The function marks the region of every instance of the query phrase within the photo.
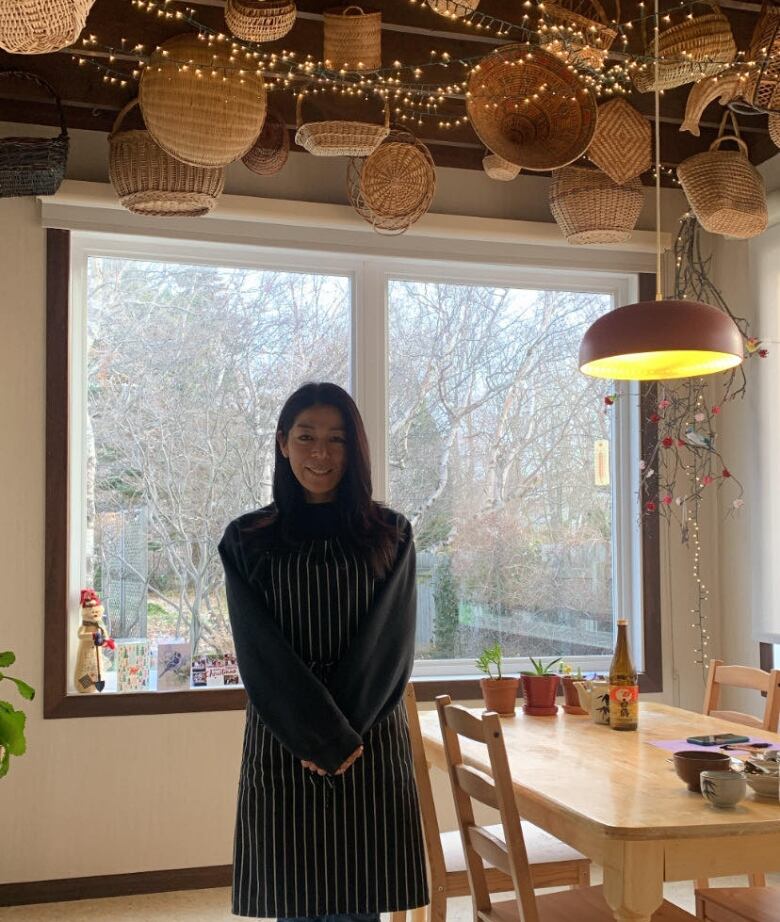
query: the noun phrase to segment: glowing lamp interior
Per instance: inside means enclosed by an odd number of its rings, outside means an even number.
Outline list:
[[[691,377],[711,374],[725,371],[738,365],[742,361],[741,356],[730,353],[700,350],[664,350],[659,351],[632,353],[605,357],[588,362],[581,366],[581,372],[592,377],[621,380],[658,380]]]

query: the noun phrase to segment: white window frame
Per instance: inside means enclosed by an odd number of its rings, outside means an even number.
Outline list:
[[[86,363],[87,259],[92,256],[165,261],[198,265],[321,273],[351,278],[350,388],[365,423],[371,452],[374,498],[386,502],[389,479],[387,436],[389,345],[387,286],[394,279],[501,287],[605,293],[611,296],[615,307],[638,300],[638,277],[635,273],[573,270],[492,264],[467,265],[449,261],[375,255],[317,253],[306,250],[75,231],[71,235],[69,355],[71,384],[69,466],[69,517],[71,525],[70,558],[68,562],[71,619],[69,635],[74,637],[78,614],[78,587],[85,585],[86,545],[86,467],[83,454],[87,392]],[[613,406],[613,438],[610,459],[613,505],[612,554],[619,565],[613,570],[613,611],[631,619],[633,656],[640,670],[644,667],[641,526],[637,494],[640,428],[638,384],[618,384],[616,389],[623,397]],[[480,675],[472,659],[416,660],[413,677],[473,678]],[[584,671],[605,671],[611,657],[605,656],[566,656],[566,660]],[[527,657],[506,658],[504,668],[513,673],[531,666]],[[68,672],[71,684],[73,670],[70,662]]]

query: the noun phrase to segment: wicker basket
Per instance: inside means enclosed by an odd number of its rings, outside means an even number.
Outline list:
[[[278,113],[269,109],[267,113],[263,129],[250,151],[241,158],[243,162],[254,174],[266,176],[278,173],[285,165],[288,159],[290,143],[286,122]]]
[[[324,13],[324,61],[335,70],[343,69],[349,71],[378,70],[381,66],[381,11],[371,10],[354,5],[327,8]]]
[[[507,161],[495,154],[490,153],[483,158],[482,162],[484,171],[489,178],[498,181],[510,181],[515,179],[519,174],[521,170],[514,164]]]
[[[429,6],[436,12],[443,16],[453,19],[461,18],[472,12],[478,8],[480,0],[427,0]]]
[[[389,133],[389,102],[385,100],[385,115],[383,125],[359,121],[347,121],[329,120],[304,123],[302,119],[302,108],[303,94],[299,94],[296,109],[297,129],[294,142],[313,155],[323,157],[349,156],[354,157],[366,157],[373,153]]]
[[[428,148],[408,132],[395,129],[375,152],[365,159],[352,158],[348,165],[347,178],[348,194],[353,207],[377,232],[396,235],[402,233],[427,212],[435,192],[436,178],[434,164]]]
[[[618,98],[599,106],[596,130],[587,153],[590,160],[616,183],[621,184],[641,175],[652,166],[651,140],[651,125],[626,99]]]
[[[716,4],[711,2],[712,12],[686,19],[661,32],[658,38],[658,90],[664,90],[674,88],[721,72],[735,59],[737,50],[729,21]],[[639,70],[634,74],[633,81],[638,92],[652,92],[655,88],[654,65],[651,61],[643,70]],[[651,58],[655,56],[654,39],[646,42],[645,55]]]
[[[610,25],[608,17],[598,0],[590,0],[583,11],[571,9],[565,2],[559,3],[554,2],[544,3],[544,24],[548,26],[540,41],[541,47],[553,54],[564,57],[568,63],[580,65],[595,70],[602,69],[608,51],[617,36],[617,30]],[[617,19],[619,19],[619,5]]]
[[[731,102],[742,88],[740,76],[736,71],[731,70],[725,74],[713,76],[700,81],[692,86],[687,99],[684,119],[680,127],[680,131],[688,131],[696,136],[700,135],[699,123],[702,115],[707,106],[717,98],[723,107]]]
[[[513,44],[503,46],[483,59],[469,76],[466,106],[472,126],[484,145],[504,159],[524,169],[535,171],[545,171],[563,166],[577,159],[590,144],[596,124],[597,109],[594,92],[582,84],[573,68],[548,52],[527,44]],[[533,98],[542,83],[548,91]]]
[[[770,113],[768,119],[768,129],[770,137],[774,144],[780,149],[780,113]]]
[[[135,98],[121,110],[116,119],[109,137],[109,177],[123,207],[137,214],[159,216],[199,216],[207,214],[216,203],[224,187],[224,168],[204,168],[191,166],[173,158],[155,143],[147,130],[139,129],[119,130],[124,118],[139,102]]]
[[[693,211],[702,227],[712,233],[743,239],[758,235],[767,228],[768,218],[764,180],[748,158],[747,146],[741,138],[734,114],[727,110],[723,116],[718,136],[708,151],[697,154],[683,161],[677,168],[677,175]],[[734,141],[740,148],[736,151],[721,151],[719,146],[726,141]],[[735,135],[724,135],[725,120],[730,114]]]
[[[0,77],[29,80],[44,89],[55,98],[60,122],[60,133],[54,138],[28,137],[10,137],[0,138],[0,197],[51,195],[56,192],[64,177],[69,147],[69,139],[60,98],[48,83],[34,74],[23,71],[0,71]]]
[[[56,52],[75,42],[84,27],[86,18],[95,0],[1,0],[0,5],[0,48],[12,53],[25,54],[39,54]]]
[[[747,83],[743,95],[749,104],[763,111],[780,111],[780,34],[780,7],[774,3],[768,3],[764,0],[752,37],[747,59],[760,63],[758,67],[749,71]]]
[[[554,172],[550,189],[550,209],[566,240],[571,244],[583,245],[620,243],[628,239],[638,220],[644,199],[643,189],[639,178],[622,185],[615,183],[604,173],[598,170],[577,166],[568,166]]]
[[[225,11],[226,24],[233,35],[243,40],[260,43],[276,41],[287,35],[295,24],[297,10],[293,0],[227,0]]]
[[[175,158],[195,166],[221,167],[240,158],[252,147],[262,128],[266,111],[266,91],[263,79],[250,69],[239,75],[239,65],[228,63],[229,50],[221,42],[218,46],[199,39],[193,32],[168,39],[152,56],[150,64],[143,70],[139,90],[139,102],[146,126],[156,143]]]

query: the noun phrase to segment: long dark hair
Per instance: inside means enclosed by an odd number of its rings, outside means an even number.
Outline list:
[[[393,565],[399,535],[391,517],[384,512],[389,507],[373,500],[369,445],[361,415],[351,396],[342,388],[334,383],[309,381],[304,384],[288,397],[281,410],[276,431],[287,437],[298,415],[312,406],[326,405],[336,407],[341,413],[346,431],[347,465],[337,488],[336,502],[345,537],[352,546],[362,552],[376,578],[381,579]],[[283,544],[297,546],[301,540],[295,526],[306,505],[305,493],[275,437],[275,465],[273,479],[273,508],[257,520],[257,528],[263,528],[277,523],[279,536]]]

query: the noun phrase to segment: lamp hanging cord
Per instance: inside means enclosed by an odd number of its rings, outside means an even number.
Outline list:
[[[660,101],[659,78],[659,0],[655,0],[654,7],[654,90],[655,112],[655,185],[656,215],[656,301],[663,301],[661,274],[661,194],[660,173],[661,169],[660,150]]]

